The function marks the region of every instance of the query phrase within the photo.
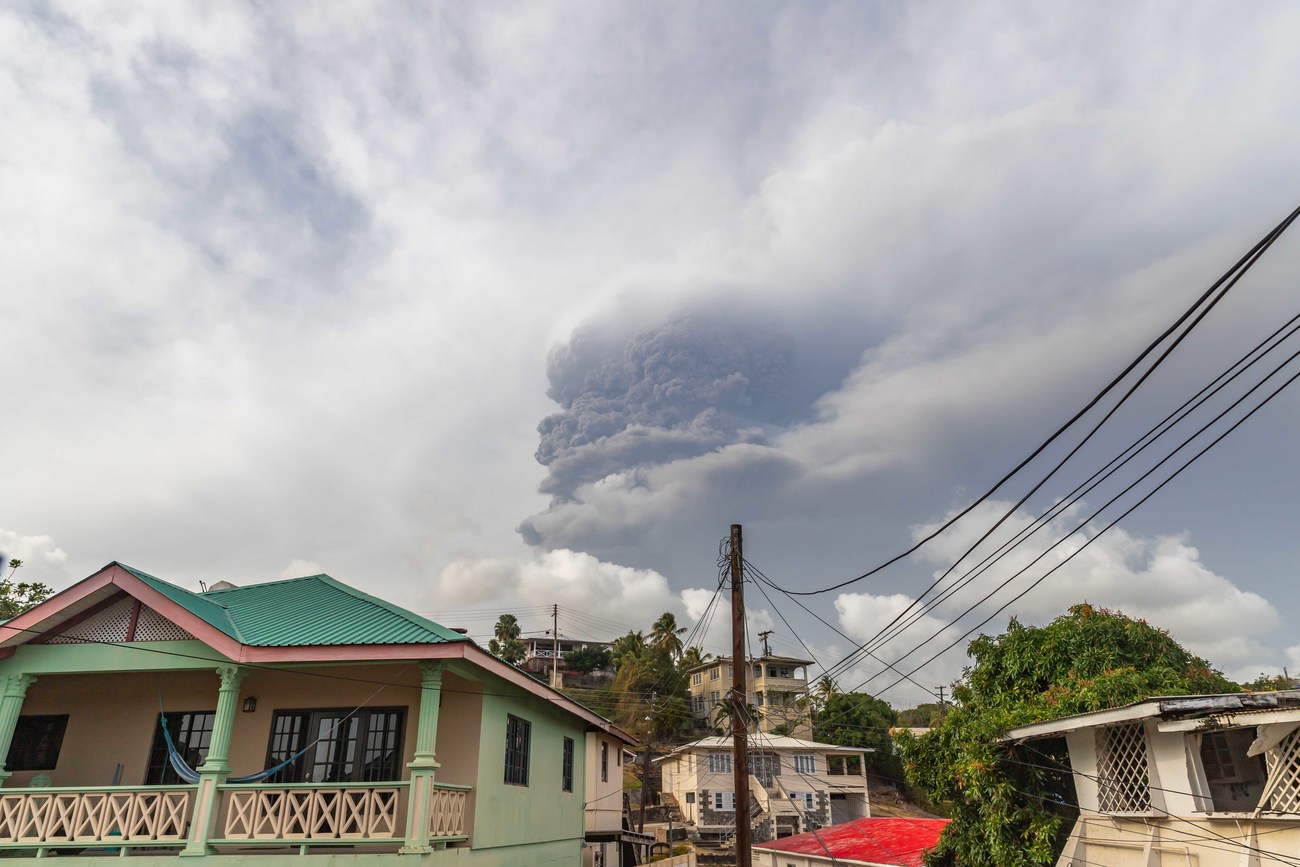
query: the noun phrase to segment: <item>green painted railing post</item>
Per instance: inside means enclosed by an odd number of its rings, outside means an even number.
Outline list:
[[[443,663],[421,662],[422,683],[415,749],[412,761],[407,766],[410,771],[410,782],[405,845],[399,850],[401,854],[421,854],[433,851],[430,842],[435,773],[439,766],[435,756]]]
[[[2,677],[3,690],[0,694],[0,785],[11,776],[12,772],[5,769],[5,765],[27,690],[36,679],[34,676],[25,674],[13,674]]]
[[[229,750],[241,682],[249,672],[238,666],[230,665],[217,668],[220,684],[213,728],[205,761],[197,770],[200,774],[192,816],[190,837],[181,856],[198,856],[209,854],[207,842],[211,837],[217,817],[218,797],[218,786],[224,783],[229,773]]]

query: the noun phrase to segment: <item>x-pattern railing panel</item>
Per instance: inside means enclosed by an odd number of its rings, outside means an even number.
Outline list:
[[[266,789],[226,787],[226,819],[223,838],[230,840],[256,840],[395,839],[400,787],[389,784],[380,786]]]
[[[431,819],[430,832],[433,837],[465,836],[465,817],[468,792],[462,790],[434,788],[431,803]]]
[[[191,791],[187,790],[106,791],[75,792],[63,791],[19,792],[0,795],[0,843],[87,843],[102,842],[123,843],[179,840],[183,838],[189,814]]]

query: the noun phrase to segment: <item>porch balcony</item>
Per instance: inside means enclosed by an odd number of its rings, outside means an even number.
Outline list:
[[[296,847],[302,855],[314,847],[363,847],[370,852],[395,852],[407,842],[404,833],[409,814],[409,782],[396,781],[343,786],[324,783],[219,785],[217,836],[207,839],[207,845],[221,851],[251,848]],[[148,849],[160,852],[184,848],[189,840],[199,784],[191,786],[43,787],[0,790],[0,850],[35,850],[38,855],[75,849]],[[472,787],[435,782],[429,815],[428,837],[435,848],[467,840],[467,803]]]
[[[443,694],[443,668],[433,665],[330,666],[310,678],[301,670],[218,668],[200,659],[191,671],[56,673],[27,676],[9,705],[22,704],[14,720],[57,720],[57,744],[32,743],[31,732],[19,732],[13,756],[45,750],[48,755],[0,774],[0,855],[199,855],[308,853],[423,854],[471,845],[483,687],[447,672],[448,694]],[[177,749],[201,778],[195,783],[181,782],[169,765],[158,716],[162,702]],[[263,783],[232,782],[229,775],[278,766],[288,764]],[[119,785],[94,785],[109,778]]]

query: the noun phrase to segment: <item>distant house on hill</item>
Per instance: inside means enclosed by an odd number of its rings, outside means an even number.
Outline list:
[[[753,734],[748,742],[751,800],[749,812],[755,841],[779,838],[870,814],[864,758],[869,749],[829,745],[783,736]],[[732,737],[709,737],[681,746],[660,760],[663,792],[672,798],[687,824],[703,838],[725,838],[734,832],[737,815],[732,757]]]
[[[805,700],[808,689],[807,667],[814,661],[792,657],[767,656],[747,659],[745,666],[747,701],[758,711],[758,729],[765,734],[777,732],[798,737],[810,736],[812,732],[810,710]],[[718,703],[731,687],[733,677],[731,659],[724,657],[701,663],[687,670],[690,707],[694,717],[712,727],[719,726]]]
[[[880,817],[858,819],[812,832],[753,845],[753,867],[823,867],[827,865],[843,865],[847,867],[921,867],[924,863],[924,854],[936,845],[948,820],[942,819]]]
[[[581,863],[584,850],[609,849],[601,864],[616,864],[622,833],[602,805],[621,803],[621,773],[603,774],[590,764],[636,741],[613,724],[483,650],[465,636],[323,575],[240,587],[224,584],[196,593],[114,562],[0,627],[0,855],[37,854],[56,867],[79,853],[130,855],[138,867],[170,867],[179,863],[300,864],[299,853],[341,854],[352,867]]]
[[[1057,867],[1096,863],[1119,867],[1190,863],[1205,867],[1237,867],[1296,862],[1300,851],[1300,690],[1273,692],[1154,698],[1122,707],[1021,726],[1007,733],[1005,740],[1033,748],[1035,740],[1065,739],[1080,813]]]

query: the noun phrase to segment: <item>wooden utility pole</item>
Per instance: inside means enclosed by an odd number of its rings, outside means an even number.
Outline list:
[[[553,638],[553,658],[551,678],[551,684],[552,688],[559,689],[562,685],[559,673],[559,660],[558,619],[558,604],[553,604],[553,626],[552,630]]]
[[[657,697],[657,692],[652,692],[650,703],[649,714],[646,718],[646,732],[643,747],[642,778],[642,785],[640,802],[638,831],[643,834],[645,830],[646,813],[650,792],[650,774],[651,740],[654,721],[655,705]]]
[[[732,658],[732,712],[731,716],[733,743],[734,803],[736,822],[735,842],[737,867],[752,867],[747,729],[748,723],[746,681],[748,662],[746,655],[746,627],[743,590],[742,525],[732,524],[730,530],[730,552],[733,649]]]

